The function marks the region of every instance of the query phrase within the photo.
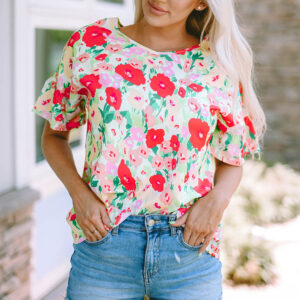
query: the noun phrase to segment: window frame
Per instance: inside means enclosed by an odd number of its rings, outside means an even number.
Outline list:
[[[123,24],[129,23],[133,18],[133,4],[131,0],[124,0],[124,4],[100,2],[93,0],[83,0],[79,1],[67,0],[45,0],[42,4],[40,0],[14,0],[13,11],[13,70],[12,83],[17,83],[17,88],[13,88],[13,132],[14,140],[13,149],[15,160],[14,168],[15,180],[14,184],[16,189],[20,189],[28,185],[40,191],[42,197],[59,191],[63,186],[59,179],[50,167],[46,160],[39,162],[35,162],[36,153],[35,136],[35,114],[31,111],[35,100],[35,57],[36,53],[35,48],[35,32],[36,28],[43,29],[68,30],[72,30],[93,22],[104,17],[117,16],[121,19]],[[55,280],[49,280],[46,287],[43,285],[39,286],[33,272],[31,276],[31,290],[33,299],[37,299],[50,290],[65,276],[69,266],[65,266],[60,276]],[[82,175],[83,165],[84,165],[86,124],[82,128],[81,142],[79,146],[72,148],[73,157],[79,174]],[[34,252],[35,242],[33,233],[33,238],[31,241],[33,252],[32,259],[34,263]]]

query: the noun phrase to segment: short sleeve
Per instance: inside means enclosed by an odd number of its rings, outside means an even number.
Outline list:
[[[233,118],[233,104],[232,98],[230,95],[229,100],[225,105],[220,105],[220,109],[216,109],[217,117],[217,123],[214,132],[213,132],[208,145],[211,154],[223,162],[233,165],[240,166],[245,163],[245,156],[250,154],[253,155],[262,151],[252,122],[242,102],[242,91],[241,84],[237,94],[238,99],[235,113],[237,118]]]
[[[79,85],[75,82],[72,69],[73,67],[73,61],[74,45],[80,37],[79,31],[75,31],[67,42],[64,47],[57,67],[55,73],[50,76],[45,82],[42,88],[41,92],[34,105],[32,111],[50,122],[50,126],[53,130],[66,131],[82,126],[86,123],[86,109],[85,105],[86,101],[86,95],[80,92]]]

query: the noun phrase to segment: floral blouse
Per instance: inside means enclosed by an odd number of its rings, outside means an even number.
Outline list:
[[[199,198],[204,196],[212,190],[215,165],[214,157],[228,164],[239,166],[243,164],[245,155],[260,152],[253,125],[241,101],[242,92],[240,87],[238,95],[237,121],[233,121],[232,106],[233,85],[228,76],[222,75],[217,68],[210,52],[208,35],[201,44],[176,51],[161,52],[155,51],[133,40],[119,30],[122,25],[118,17],[107,17],[84,26],[73,32],[63,49],[60,61],[55,73],[47,79],[32,110],[37,114],[48,120],[52,129],[60,131],[68,131],[86,124],[85,159],[82,178],[106,205],[112,227],[117,226],[130,215],[177,213],[177,218],[184,214]],[[76,213],[73,206],[65,217],[71,228],[74,243],[80,243],[86,238],[76,219]],[[219,259],[220,245],[223,235],[222,222],[205,250],[213,256]]]

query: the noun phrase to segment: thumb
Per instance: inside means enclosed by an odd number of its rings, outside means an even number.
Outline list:
[[[184,215],[180,217],[175,221],[170,221],[170,223],[171,225],[176,227],[179,226],[183,226],[181,225],[185,224],[188,214],[189,213],[185,213]]]

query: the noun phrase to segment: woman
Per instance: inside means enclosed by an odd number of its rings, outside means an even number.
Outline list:
[[[221,220],[224,212],[241,179],[245,154],[262,153],[258,140],[262,136],[265,125],[265,117],[252,86],[252,52],[236,24],[233,1],[164,0],[160,1],[136,0],[135,24],[124,27],[118,17],[102,18],[75,31],[66,44],[56,72],[46,82],[34,107],[35,113],[47,119],[42,140],[43,151],[47,160],[70,194],[74,205],[65,217],[72,230],[74,252],[72,256],[66,299],[74,300],[115,299],[143,299],[144,295],[156,299],[189,299],[216,300],[222,298],[222,278],[219,251],[223,234]],[[82,178],[77,174],[68,141],[70,131],[87,123],[85,164]]]

